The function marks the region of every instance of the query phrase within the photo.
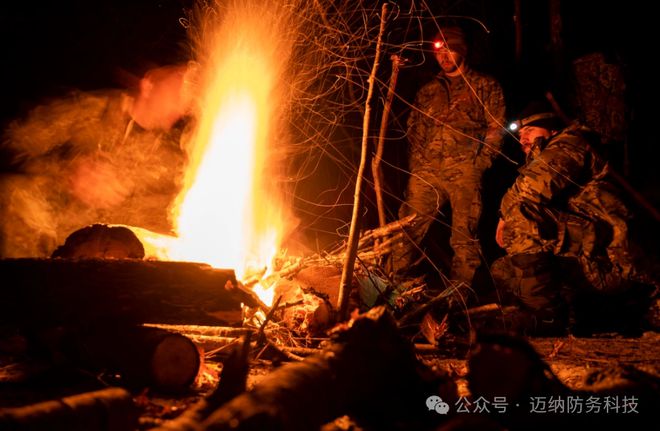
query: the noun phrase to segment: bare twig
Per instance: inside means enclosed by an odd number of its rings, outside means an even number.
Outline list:
[[[274,313],[278,308],[279,303],[282,297],[278,296],[275,302],[272,307],[269,311],[263,323],[260,327],[257,336],[257,344],[264,342],[265,336],[265,329],[269,321],[271,320]]]

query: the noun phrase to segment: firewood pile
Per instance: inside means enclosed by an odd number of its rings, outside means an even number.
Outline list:
[[[384,259],[391,253],[395,245],[402,242],[405,236],[404,229],[415,226],[416,213],[407,217],[390,223],[382,227],[364,231],[359,239],[357,260],[358,264],[370,266],[377,266],[383,263]],[[312,265],[335,264],[342,264],[346,257],[346,244],[342,242],[329,250],[303,258],[299,258],[288,261],[279,269],[273,273],[271,277],[289,277],[304,268]],[[254,283],[259,280],[247,280],[246,284]]]
[[[513,337],[482,337],[462,345],[461,358],[469,351],[466,372],[433,361],[452,350],[449,322],[507,312],[494,303],[466,310],[450,307],[457,285],[434,291],[418,279],[396,284],[381,269],[382,261],[415,219],[411,218],[362,234],[357,258],[352,308],[359,309],[347,322],[337,322],[336,309],[343,248],[307,257],[281,258],[275,272],[240,283],[232,272],[194,263],[145,261],[137,259],[106,259],[108,247],[93,246],[95,259],[24,259],[0,260],[2,282],[0,308],[0,430],[255,430],[422,429],[527,429],[565,426],[568,416],[536,416],[519,409],[503,415],[458,414],[456,405],[470,396],[507,397],[510,406],[526,404],[531,396],[582,397],[621,394],[642,397],[645,411],[657,408],[660,385],[653,373],[627,373],[612,386],[574,389],[559,381],[544,361],[524,340]],[[249,289],[258,283],[275,289],[275,302],[268,307]],[[591,422],[609,424],[612,416],[586,416]],[[640,417],[620,416],[614,420],[636,421]],[[112,246],[113,253],[123,254],[122,247]],[[66,251],[78,257],[77,248]]]
[[[351,309],[363,309],[385,303],[403,324],[419,321],[424,313],[441,302],[450,303],[453,293],[462,286],[454,286],[449,281],[439,288],[429,288],[422,277],[414,278],[393,279],[389,270],[388,259],[394,247],[404,241],[406,228],[413,227],[416,221],[416,215],[414,214],[384,226],[363,232],[359,240],[355,263],[352,302]],[[340,242],[328,250],[302,257],[281,257],[273,272],[264,278],[261,273],[242,282],[248,288],[258,283],[267,286],[275,286],[276,296],[282,296],[287,309],[282,320],[287,321],[291,316],[302,313],[313,317],[318,321],[306,319],[302,326],[296,324],[295,327],[313,333],[333,322],[338,302],[338,287],[340,283],[343,262],[346,258],[346,242]]]

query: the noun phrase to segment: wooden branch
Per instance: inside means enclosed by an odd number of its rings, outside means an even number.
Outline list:
[[[138,421],[137,409],[133,403],[130,393],[120,388],[108,388],[102,390],[80,394],[59,399],[22,407],[0,409],[0,429],[7,431],[51,431],[56,430],[79,431],[124,431],[137,429]]]
[[[182,334],[183,335],[190,339],[196,345],[202,349],[206,353],[214,352],[223,349],[228,346],[237,343],[239,339],[238,337],[228,337],[207,335],[191,334],[186,334]]]
[[[339,310],[339,316],[340,320],[345,320],[347,316],[349,296],[353,279],[354,263],[357,251],[359,231],[359,219],[362,203],[362,185],[364,178],[364,174],[368,152],[368,137],[371,108],[371,101],[372,97],[376,71],[379,65],[381,52],[382,38],[385,28],[389,11],[389,3],[383,3],[381,11],[381,19],[376,48],[376,53],[369,80],[369,84],[363,121],[363,129],[361,155],[360,163],[357,175],[354,196],[354,202],[348,241],[347,248],[347,257],[344,263],[340,285],[337,309]]]
[[[230,353],[228,347],[239,343],[240,337],[244,337],[248,335],[253,335],[255,331],[251,328],[192,325],[144,324],[145,326],[159,328],[178,333],[190,339],[196,345],[203,350],[204,354],[213,354],[216,359],[219,355],[220,351],[226,351],[226,355]],[[284,308],[281,305],[279,309]]]
[[[139,324],[147,322],[186,324],[224,325],[241,322],[241,303],[255,307],[257,303],[252,293],[241,289],[236,281],[233,270],[217,269],[199,263],[129,260],[0,259],[0,272],[2,279],[0,310],[0,323],[34,326],[66,323],[85,324],[109,322]]]
[[[384,143],[387,130],[388,121],[397,81],[399,69],[400,59],[398,55],[391,55],[392,66],[392,70],[388,89],[382,115],[378,141],[375,157],[372,161],[372,174],[374,181],[374,186],[376,197],[379,220],[379,226],[385,226],[387,222],[385,211],[385,207],[382,195],[382,177],[381,162],[384,150]]]
[[[255,331],[251,328],[237,327],[211,326],[203,325],[176,325],[153,323],[143,325],[149,327],[154,327],[182,334],[188,336],[192,335],[207,336],[234,338],[240,337]]]
[[[263,274],[251,277],[247,280],[243,282],[243,286],[250,287],[260,282],[264,285],[270,285],[274,281],[281,278],[286,278],[291,276],[295,274],[304,268],[306,264],[305,260],[302,258],[298,258],[293,262],[289,263],[279,270],[274,272],[267,277],[263,278]],[[261,307],[265,309],[270,308],[267,306]]]
[[[406,228],[414,224],[417,214],[413,214],[402,219],[394,221],[384,226],[367,231],[364,234],[360,239],[359,248],[365,245],[370,241],[391,235],[394,232],[398,231],[402,231]]]

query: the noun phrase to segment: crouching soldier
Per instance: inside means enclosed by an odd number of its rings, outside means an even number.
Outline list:
[[[624,290],[636,281],[647,281],[634,264],[628,247],[628,223],[631,215],[608,178],[608,164],[594,151],[589,138],[592,133],[587,129],[577,125],[565,127],[549,105],[535,101],[522,112],[521,120],[516,123],[521,145],[527,160],[514,184],[505,194],[500,205],[500,218],[496,234],[496,242],[508,252],[505,261],[509,262],[514,276],[507,284],[522,307],[516,321],[526,332],[540,335],[564,332],[568,324],[569,304],[578,284],[575,279],[561,276],[563,270],[560,261],[573,261],[585,284],[600,291]]]

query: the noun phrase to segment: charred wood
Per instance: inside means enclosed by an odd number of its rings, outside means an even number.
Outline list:
[[[136,323],[154,322],[174,324],[224,325],[241,322],[241,304],[256,306],[257,302],[251,292],[243,290],[236,281],[233,270],[215,269],[207,265],[195,263],[129,260],[0,259],[0,277],[2,281],[0,308],[0,324],[20,324],[34,326],[45,324]]]

